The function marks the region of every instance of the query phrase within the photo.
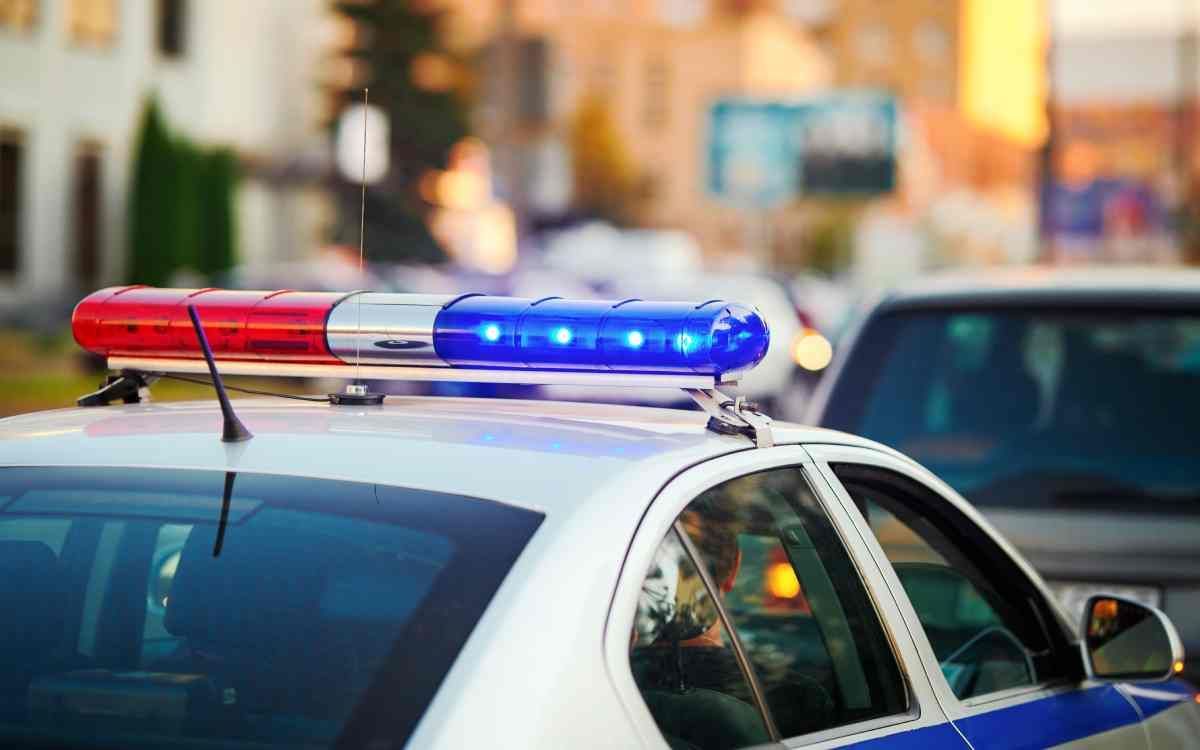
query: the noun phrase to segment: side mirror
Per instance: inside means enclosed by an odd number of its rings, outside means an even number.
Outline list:
[[[1160,610],[1114,596],[1100,595],[1088,599],[1082,630],[1082,649],[1089,678],[1116,681],[1164,681],[1183,668],[1184,653],[1182,643],[1174,626]]]

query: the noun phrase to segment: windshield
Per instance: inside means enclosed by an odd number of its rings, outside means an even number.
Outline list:
[[[929,467],[975,503],[983,506],[1076,507],[1122,511],[1200,512],[1200,340],[1200,314],[1109,310],[1041,310],[903,311],[886,314],[868,324],[831,397],[824,424],[867,436],[898,448]]]
[[[405,742],[512,563],[543,518],[537,513],[465,497],[367,484],[239,473],[129,469],[21,469],[0,469],[0,703],[0,745],[5,747],[360,746],[399,747]]]

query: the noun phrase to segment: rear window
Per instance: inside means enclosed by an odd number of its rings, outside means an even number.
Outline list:
[[[474,498],[368,484],[225,472],[112,469],[20,469],[0,469],[0,692],[0,747],[332,746],[400,747],[407,739],[495,591],[543,518],[540,514]]]
[[[986,506],[1079,506],[1117,510],[1200,512],[1200,398],[1200,312],[1173,313],[1108,309],[1099,310],[1017,309],[894,312],[875,319],[867,327],[831,396],[824,424],[867,436],[895,447],[921,461],[978,504]]]

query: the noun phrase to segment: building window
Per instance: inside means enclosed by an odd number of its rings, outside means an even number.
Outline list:
[[[913,44],[916,51],[921,60],[932,65],[944,64],[949,60],[951,49],[950,35],[942,24],[934,20],[927,19],[918,24],[913,34]]]
[[[86,140],[77,150],[74,168],[74,243],[75,248],[74,267],[75,276],[84,288],[94,286],[99,276],[102,242],[102,148],[100,144]]]
[[[180,57],[185,53],[186,39],[187,0],[158,0],[158,49],[160,54],[165,57],[172,58]]]
[[[669,118],[670,70],[666,60],[658,56],[653,56],[648,61],[646,71],[644,99],[643,106],[643,119],[645,127],[652,130],[657,130],[665,126]]]
[[[685,28],[696,26],[704,19],[708,11],[706,0],[659,0],[658,15],[662,22],[670,26]]]
[[[891,34],[889,28],[881,23],[870,23],[860,28],[856,34],[855,43],[856,51],[860,59],[870,65],[878,67],[890,64],[892,56],[891,43]]]
[[[24,32],[31,30],[36,20],[37,8],[37,0],[0,0],[0,30],[8,30]]]
[[[24,151],[24,141],[20,131],[0,129],[0,274],[13,274],[18,270],[20,261],[21,232],[21,188]]]
[[[795,22],[804,26],[823,26],[833,21],[837,7],[837,0],[783,0],[782,6],[785,14]]]
[[[66,17],[68,36],[72,43],[82,46],[95,47],[110,47],[115,40],[117,28],[117,0],[68,0]]]

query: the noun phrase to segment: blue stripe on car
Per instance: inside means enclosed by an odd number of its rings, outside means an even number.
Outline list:
[[[861,748],[873,750],[936,750],[940,748],[954,748],[960,750],[965,750],[966,744],[950,724],[946,723],[863,741],[846,746],[852,748]]]
[[[1137,716],[1115,686],[1101,685],[1081,690],[1075,690],[971,716],[959,721],[958,726],[976,750],[990,750],[994,748],[1042,748],[1068,743],[1137,723]],[[947,723],[853,743],[847,747],[875,750],[916,750],[920,748],[966,748],[965,744],[951,725]],[[1146,718],[1184,702],[1194,700],[1198,691],[1182,679],[1163,683],[1121,686],[1127,695],[1136,702]]]
[[[1025,703],[971,716],[959,721],[958,725],[976,750],[989,750],[993,748],[1042,748],[1062,744],[1137,723],[1137,715],[1122,694],[1110,684],[1078,690],[1072,690]]]

